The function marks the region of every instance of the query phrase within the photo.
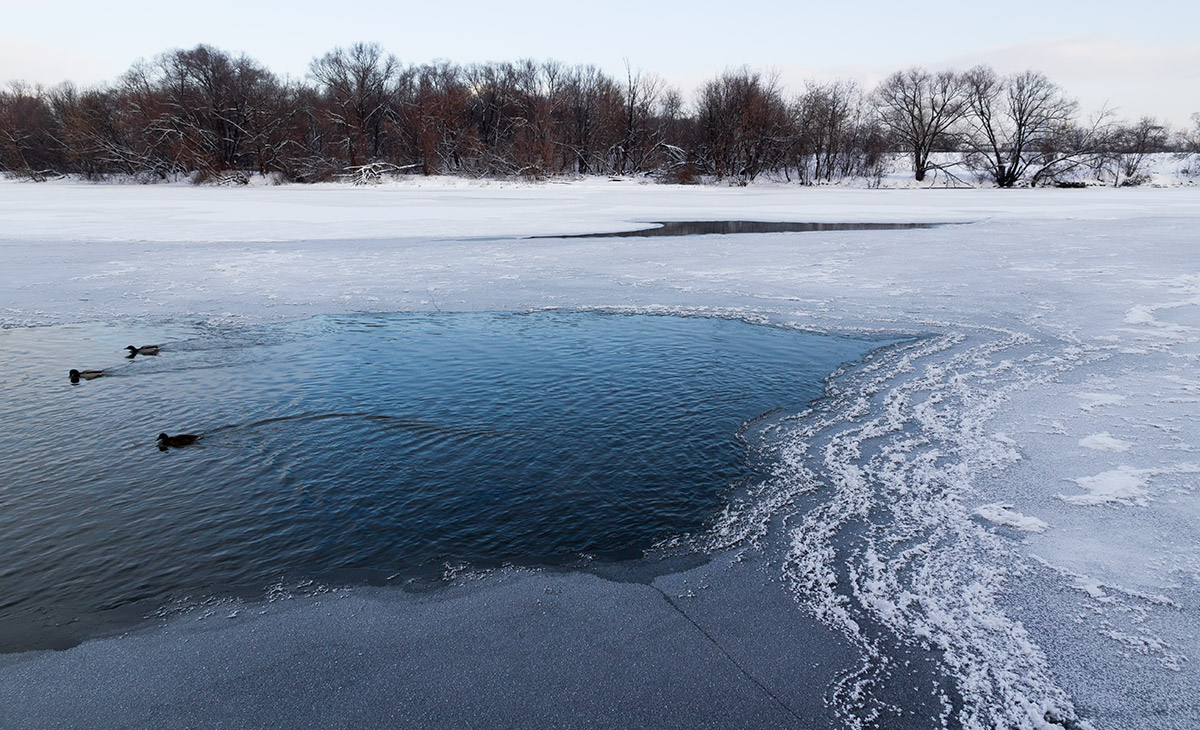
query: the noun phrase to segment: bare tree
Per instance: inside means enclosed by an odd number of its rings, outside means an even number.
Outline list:
[[[617,83],[596,66],[575,66],[565,71],[563,82],[558,90],[559,98],[554,105],[557,118],[557,141],[564,153],[563,169],[584,174],[611,171],[615,165],[619,170],[624,152],[621,148],[624,101]]]
[[[131,131],[123,122],[120,93],[105,89],[81,90],[69,83],[64,83],[49,92],[49,102],[58,121],[58,140],[62,147],[67,170],[93,179],[115,171],[134,175],[146,172],[154,174],[154,162],[140,157],[127,141]]]
[[[319,85],[321,106],[317,114],[332,128],[334,148],[350,166],[358,166],[383,155],[387,128],[386,119],[392,109],[394,87],[400,72],[400,64],[394,56],[385,53],[378,44],[357,43],[347,48],[338,47],[310,63],[310,75]]]
[[[885,133],[876,122],[859,85],[853,81],[838,80],[824,83],[810,83],[792,107],[796,131],[790,149],[792,164],[801,183],[810,184],[852,176],[880,178],[885,146]]]
[[[277,172],[297,181],[327,180],[352,172],[365,181],[407,170],[477,175],[653,174],[679,183],[705,175],[747,182],[767,173],[813,185],[856,176],[879,182],[886,153],[899,144],[910,154],[918,181],[935,168],[934,152],[959,148],[976,171],[1003,187],[1051,181],[1089,165],[1116,185],[1137,179],[1147,155],[1165,147],[1163,128],[1150,118],[1113,128],[1104,112],[1084,124],[1075,119],[1075,103],[1044,76],[1033,71],[1002,78],[984,66],[959,75],[912,68],[891,75],[869,97],[853,82],[810,83],[791,104],[775,76],[741,68],[727,71],[706,83],[688,110],[678,92],[627,64],[623,78],[615,79],[596,67],[527,60],[459,66],[446,61],[406,68],[378,45],[361,43],[314,58],[305,81],[283,82],[250,58],[204,45],[163,53],[151,61],[139,61],[114,85],[83,90],[66,83],[50,90],[19,85],[0,90],[0,169],[39,179],[62,171],[94,177],[117,173],[148,180],[186,173],[221,182],[249,180],[244,171]],[[1200,115],[1193,129],[1170,138],[1172,151],[1200,155]]]
[[[965,141],[970,151],[969,162],[1000,188],[1011,188],[1026,180],[1033,184],[1061,170],[1064,165],[1078,162],[1086,140],[1077,135],[1072,139],[1077,103],[1066,96],[1060,88],[1039,72],[1029,71],[1001,78],[990,67],[980,66],[967,71],[964,78],[968,88],[969,113],[966,118],[967,131]]]
[[[467,125],[467,111],[470,101],[470,94],[464,83],[462,69],[448,62],[441,61],[416,67],[402,86],[405,90],[400,107],[401,111],[400,126],[402,133],[410,135],[413,158],[419,162],[422,174],[430,175],[442,172],[456,172],[462,170],[468,132]]]
[[[1184,142],[1186,151],[1195,154],[1200,154],[1200,112],[1191,115],[1192,124],[1192,128],[1184,134]]]
[[[655,164],[652,160],[663,140],[664,127],[661,121],[660,107],[665,100],[666,89],[662,79],[657,76],[643,73],[640,69],[635,72],[627,58],[625,62],[626,82],[623,90],[624,100],[624,119],[616,170],[620,174],[635,170],[644,170]]]
[[[968,108],[968,86],[962,76],[952,71],[945,71],[935,74],[921,68],[914,67],[893,74],[880,84],[873,96],[882,126],[910,153],[916,181],[923,181],[932,165],[931,154],[948,141],[951,131],[964,116]]]
[[[774,169],[781,164],[786,153],[792,130],[790,116],[776,75],[764,76],[758,72],[743,68],[726,72],[705,84],[700,93],[697,115],[700,148],[697,154],[711,173],[719,179],[734,175],[747,183],[766,170]]]
[[[294,113],[285,90],[267,69],[245,55],[235,56],[202,44],[190,50],[176,50],[159,55],[152,63],[138,62],[127,72],[110,100],[90,93],[74,101],[69,93],[62,95],[62,107],[78,112],[72,132],[74,142],[96,150],[119,170],[136,174],[151,172],[162,176],[170,172],[198,171],[205,176],[233,170],[269,171],[279,156],[286,137],[282,130]]]
[[[1181,172],[1190,177],[1200,179],[1200,112],[1191,114],[1192,126],[1179,131],[1173,141],[1173,145],[1176,152],[1176,156],[1182,164]]]
[[[561,171],[555,165],[556,153],[555,144],[556,122],[555,105],[561,102],[562,96],[560,92],[564,77],[564,69],[561,63],[551,61],[540,64],[530,59],[523,59],[513,67],[516,90],[516,101],[511,155],[518,174],[532,178],[539,178],[552,172]]]
[[[61,167],[62,160],[55,139],[57,126],[43,89],[14,81],[8,91],[0,91],[0,168],[39,180]]]
[[[515,174],[519,168],[512,155],[512,145],[517,125],[521,123],[520,104],[515,68],[509,63],[499,64],[472,64],[464,69],[464,79],[468,92],[469,104],[465,111],[469,128],[464,160],[467,171],[476,174]]]
[[[1100,150],[1094,157],[1094,168],[1101,179],[1110,178],[1114,186],[1126,186],[1137,185],[1147,180],[1141,171],[1147,158],[1152,153],[1167,151],[1170,134],[1166,127],[1151,117],[1143,117],[1133,124],[1114,124],[1108,131]]]

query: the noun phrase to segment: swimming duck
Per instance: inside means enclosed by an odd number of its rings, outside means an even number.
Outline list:
[[[130,345],[125,348],[131,352],[128,357],[132,358],[137,355],[158,355],[161,347],[157,345],[150,345],[139,347]]]
[[[177,448],[194,444],[200,439],[200,436],[195,434],[185,434],[169,435],[165,433],[160,433],[156,440],[160,450],[165,451],[170,447]]]
[[[101,370],[86,370],[80,371],[72,368],[69,372],[69,377],[72,383],[78,383],[80,379],[89,380],[95,379],[105,375],[105,371]]]

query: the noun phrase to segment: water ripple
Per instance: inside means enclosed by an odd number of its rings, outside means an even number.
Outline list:
[[[754,477],[762,458],[755,450],[777,414],[795,413],[821,393],[822,378],[838,364],[862,356],[873,344],[719,319],[561,312],[529,314],[372,315],[323,317],[271,327],[229,329],[165,323],[157,334],[143,322],[0,332],[0,366],[15,376],[0,413],[7,425],[0,439],[0,650],[71,643],[114,608],[146,604],[144,614],[181,597],[264,587],[284,577],[322,579],[355,571],[401,572],[449,562],[530,564],[633,557],[663,539],[698,530],[720,509],[731,487]],[[122,375],[71,386],[61,374],[85,360],[86,367],[112,367]],[[202,434],[195,445],[159,453],[153,442],[158,432]],[[162,355],[125,360],[120,349],[130,342],[163,344]]]

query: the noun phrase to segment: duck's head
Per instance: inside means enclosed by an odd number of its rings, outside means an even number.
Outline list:
[[[130,345],[123,348],[128,350],[132,353],[137,353],[138,351],[138,347],[131,345]]]
[[[156,441],[164,442],[169,438],[167,434],[165,433],[160,433],[157,437]]]
[[[80,377],[80,372],[76,369],[71,369],[69,372],[69,378],[72,380],[78,380]]]

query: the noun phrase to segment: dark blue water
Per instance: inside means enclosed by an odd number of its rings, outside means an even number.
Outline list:
[[[860,357],[874,344],[719,319],[567,312],[330,316],[270,327],[201,329],[178,324],[83,325],[0,332],[0,361],[6,385],[0,415],[0,649],[69,644],[106,616],[147,613],[175,599],[261,590],[276,580],[359,581],[461,562],[539,564],[636,557],[662,539],[702,529],[734,485],[757,476],[754,443],[743,435],[764,413],[797,411],[821,393],[822,379],[839,364]],[[160,452],[153,441],[159,432],[201,434],[195,446]],[[65,374],[69,368],[106,368],[105,377],[72,385]],[[122,359],[124,344],[163,345],[159,356]]]

